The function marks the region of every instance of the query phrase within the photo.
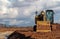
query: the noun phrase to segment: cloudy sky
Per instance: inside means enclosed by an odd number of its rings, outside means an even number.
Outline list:
[[[3,24],[9,25],[13,25],[26,26],[30,25],[28,26],[33,25],[34,25],[34,20],[35,12],[37,9],[38,13],[43,10],[51,9],[54,10],[55,14],[54,15],[54,22],[56,23],[60,23],[60,1],[58,0],[0,0],[0,23]]]

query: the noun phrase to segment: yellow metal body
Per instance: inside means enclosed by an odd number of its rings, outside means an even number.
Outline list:
[[[51,24],[50,21],[48,21],[46,20],[46,12],[42,11],[40,15],[35,16],[35,22],[37,27],[36,27],[36,32],[51,32]],[[40,19],[42,19],[41,21]],[[42,17],[41,16],[42,16]],[[41,17],[41,18],[40,17]]]
[[[37,21],[37,28],[36,32],[51,32],[50,23],[49,21]]]

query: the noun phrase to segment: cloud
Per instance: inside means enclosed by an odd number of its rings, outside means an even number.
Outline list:
[[[23,2],[25,0],[19,0],[17,1]]]
[[[59,6],[60,2],[60,1],[52,0],[0,0],[0,19],[3,19],[1,20],[0,21],[0,23],[5,23],[11,25],[19,25],[23,26],[21,25],[25,26],[30,25],[34,25],[34,19],[36,9],[37,10],[39,14],[40,12],[40,11],[48,9],[53,9],[55,13],[54,18],[55,16],[54,20],[55,18],[55,21],[59,22],[56,20],[59,20],[59,15],[57,14],[60,14],[59,11],[60,13],[59,9],[60,11],[60,4]],[[48,1],[48,2],[47,3],[47,1]]]
[[[8,11],[7,16],[8,14],[8,18],[15,18],[18,14],[18,9],[16,8],[10,8]]]

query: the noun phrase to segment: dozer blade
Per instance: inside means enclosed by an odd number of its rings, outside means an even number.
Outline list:
[[[51,32],[50,22],[48,21],[37,21],[37,30],[35,31],[40,32]]]

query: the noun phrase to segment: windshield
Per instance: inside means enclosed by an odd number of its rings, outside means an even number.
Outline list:
[[[53,12],[49,11],[47,11],[46,14],[47,21],[48,21],[52,22],[53,20]]]

